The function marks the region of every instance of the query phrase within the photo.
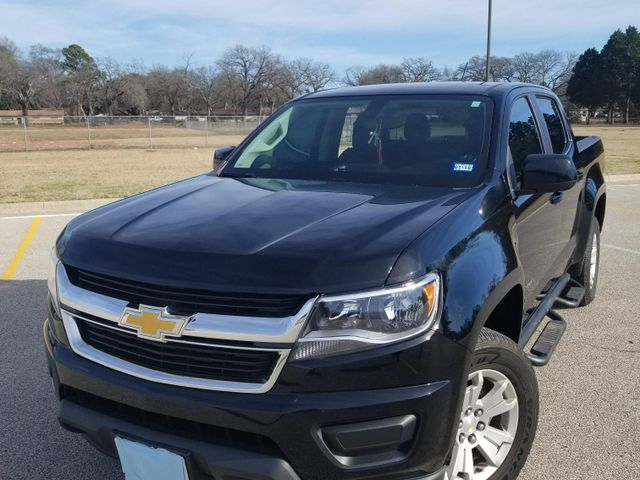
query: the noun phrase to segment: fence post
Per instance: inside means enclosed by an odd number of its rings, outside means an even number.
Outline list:
[[[208,117],[209,116],[205,117],[205,147],[208,147]]]
[[[27,119],[27,117],[23,116],[22,119],[24,135],[24,138],[25,152],[29,152],[28,138]]]
[[[92,148],[92,143],[90,125],[90,120],[88,115],[85,116],[86,121],[88,137],[88,145],[90,151]]]
[[[149,144],[149,148],[152,149],[153,149],[152,137],[151,126],[151,117],[148,117],[148,128]]]

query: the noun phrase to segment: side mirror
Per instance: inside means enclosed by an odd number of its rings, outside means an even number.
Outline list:
[[[236,146],[224,146],[226,147],[221,147],[215,150],[213,154],[213,165],[214,169],[221,163],[225,161],[228,156],[235,150]]]
[[[574,163],[570,157],[560,154],[531,154],[525,158],[521,184],[521,189],[523,192],[542,193],[562,191],[570,189],[577,183],[578,177],[577,171]]]

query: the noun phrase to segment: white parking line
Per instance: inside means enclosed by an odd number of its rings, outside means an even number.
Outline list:
[[[602,246],[616,250],[620,251],[637,255],[640,255],[640,251],[635,250],[626,248],[603,243]]]
[[[68,217],[81,215],[84,212],[76,213],[52,214],[43,214],[16,216],[10,216],[0,217],[0,220],[10,220],[29,219],[38,218],[36,217],[43,218]]]

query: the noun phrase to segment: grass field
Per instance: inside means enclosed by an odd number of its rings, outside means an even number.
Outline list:
[[[116,198],[129,195],[180,179],[210,171],[212,167],[212,150],[217,146],[234,145],[242,141],[243,135],[218,135],[210,138],[210,148],[165,148],[156,150],[136,149],[120,149],[81,151],[76,150],[0,153],[0,203],[8,203],[29,201],[68,200],[98,198]]]
[[[606,156],[606,173],[611,174],[625,174],[640,173],[640,126],[613,125],[613,126],[594,125],[592,126],[573,126],[574,135],[584,136],[593,135],[600,136],[603,140]]]
[[[90,130],[81,125],[48,126],[30,126],[27,130],[27,138],[25,147],[25,132],[22,126],[0,126],[0,152],[15,152],[53,150],[73,150],[143,148],[163,148],[206,147],[212,145],[212,138],[221,133],[246,135],[252,129],[239,123],[236,127],[230,126],[211,128],[207,133],[202,129],[190,129],[178,126],[154,123],[150,127],[141,121],[118,125],[106,125],[92,126]]]
[[[32,129],[33,143],[41,147],[35,151],[13,151],[0,153],[0,203],[122,197],[177,180],[209,171],[212,164],[212,150],[218,146],[239,144],[244,134],[210,134],[206,139],[203,131],[172,127],[154,126],[153,149],[149,149],[145,129],[128,127],[96,127],[92,132],[95,149],[87,149],[87,138],[78,137],[82,129],[74,127]],[[607,159],[606,169],[608,174],[629,173],[640,173],[640,127],[612,126],[574,126],[575,135],[597,135],[603,137]],[[8,142],[19,142],[19,129],[10,128],[12,137],[8,134],[9,130],[4,127],[0,129],[0,148]]]

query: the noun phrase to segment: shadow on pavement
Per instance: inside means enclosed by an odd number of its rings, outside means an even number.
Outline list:
[[[88,445],[80,435],[70,433],[62,429],[57,420],[57,404],[46,366],[45,352],[42,340],[42,325],[46,315],[47,284],[45,280],[14,280],[0,282],[0,412],[0,479],[23,480],[35,480],[62,479],[69,480],[92,479],[121,479],[120,467],[117,461],[102,455]]]

